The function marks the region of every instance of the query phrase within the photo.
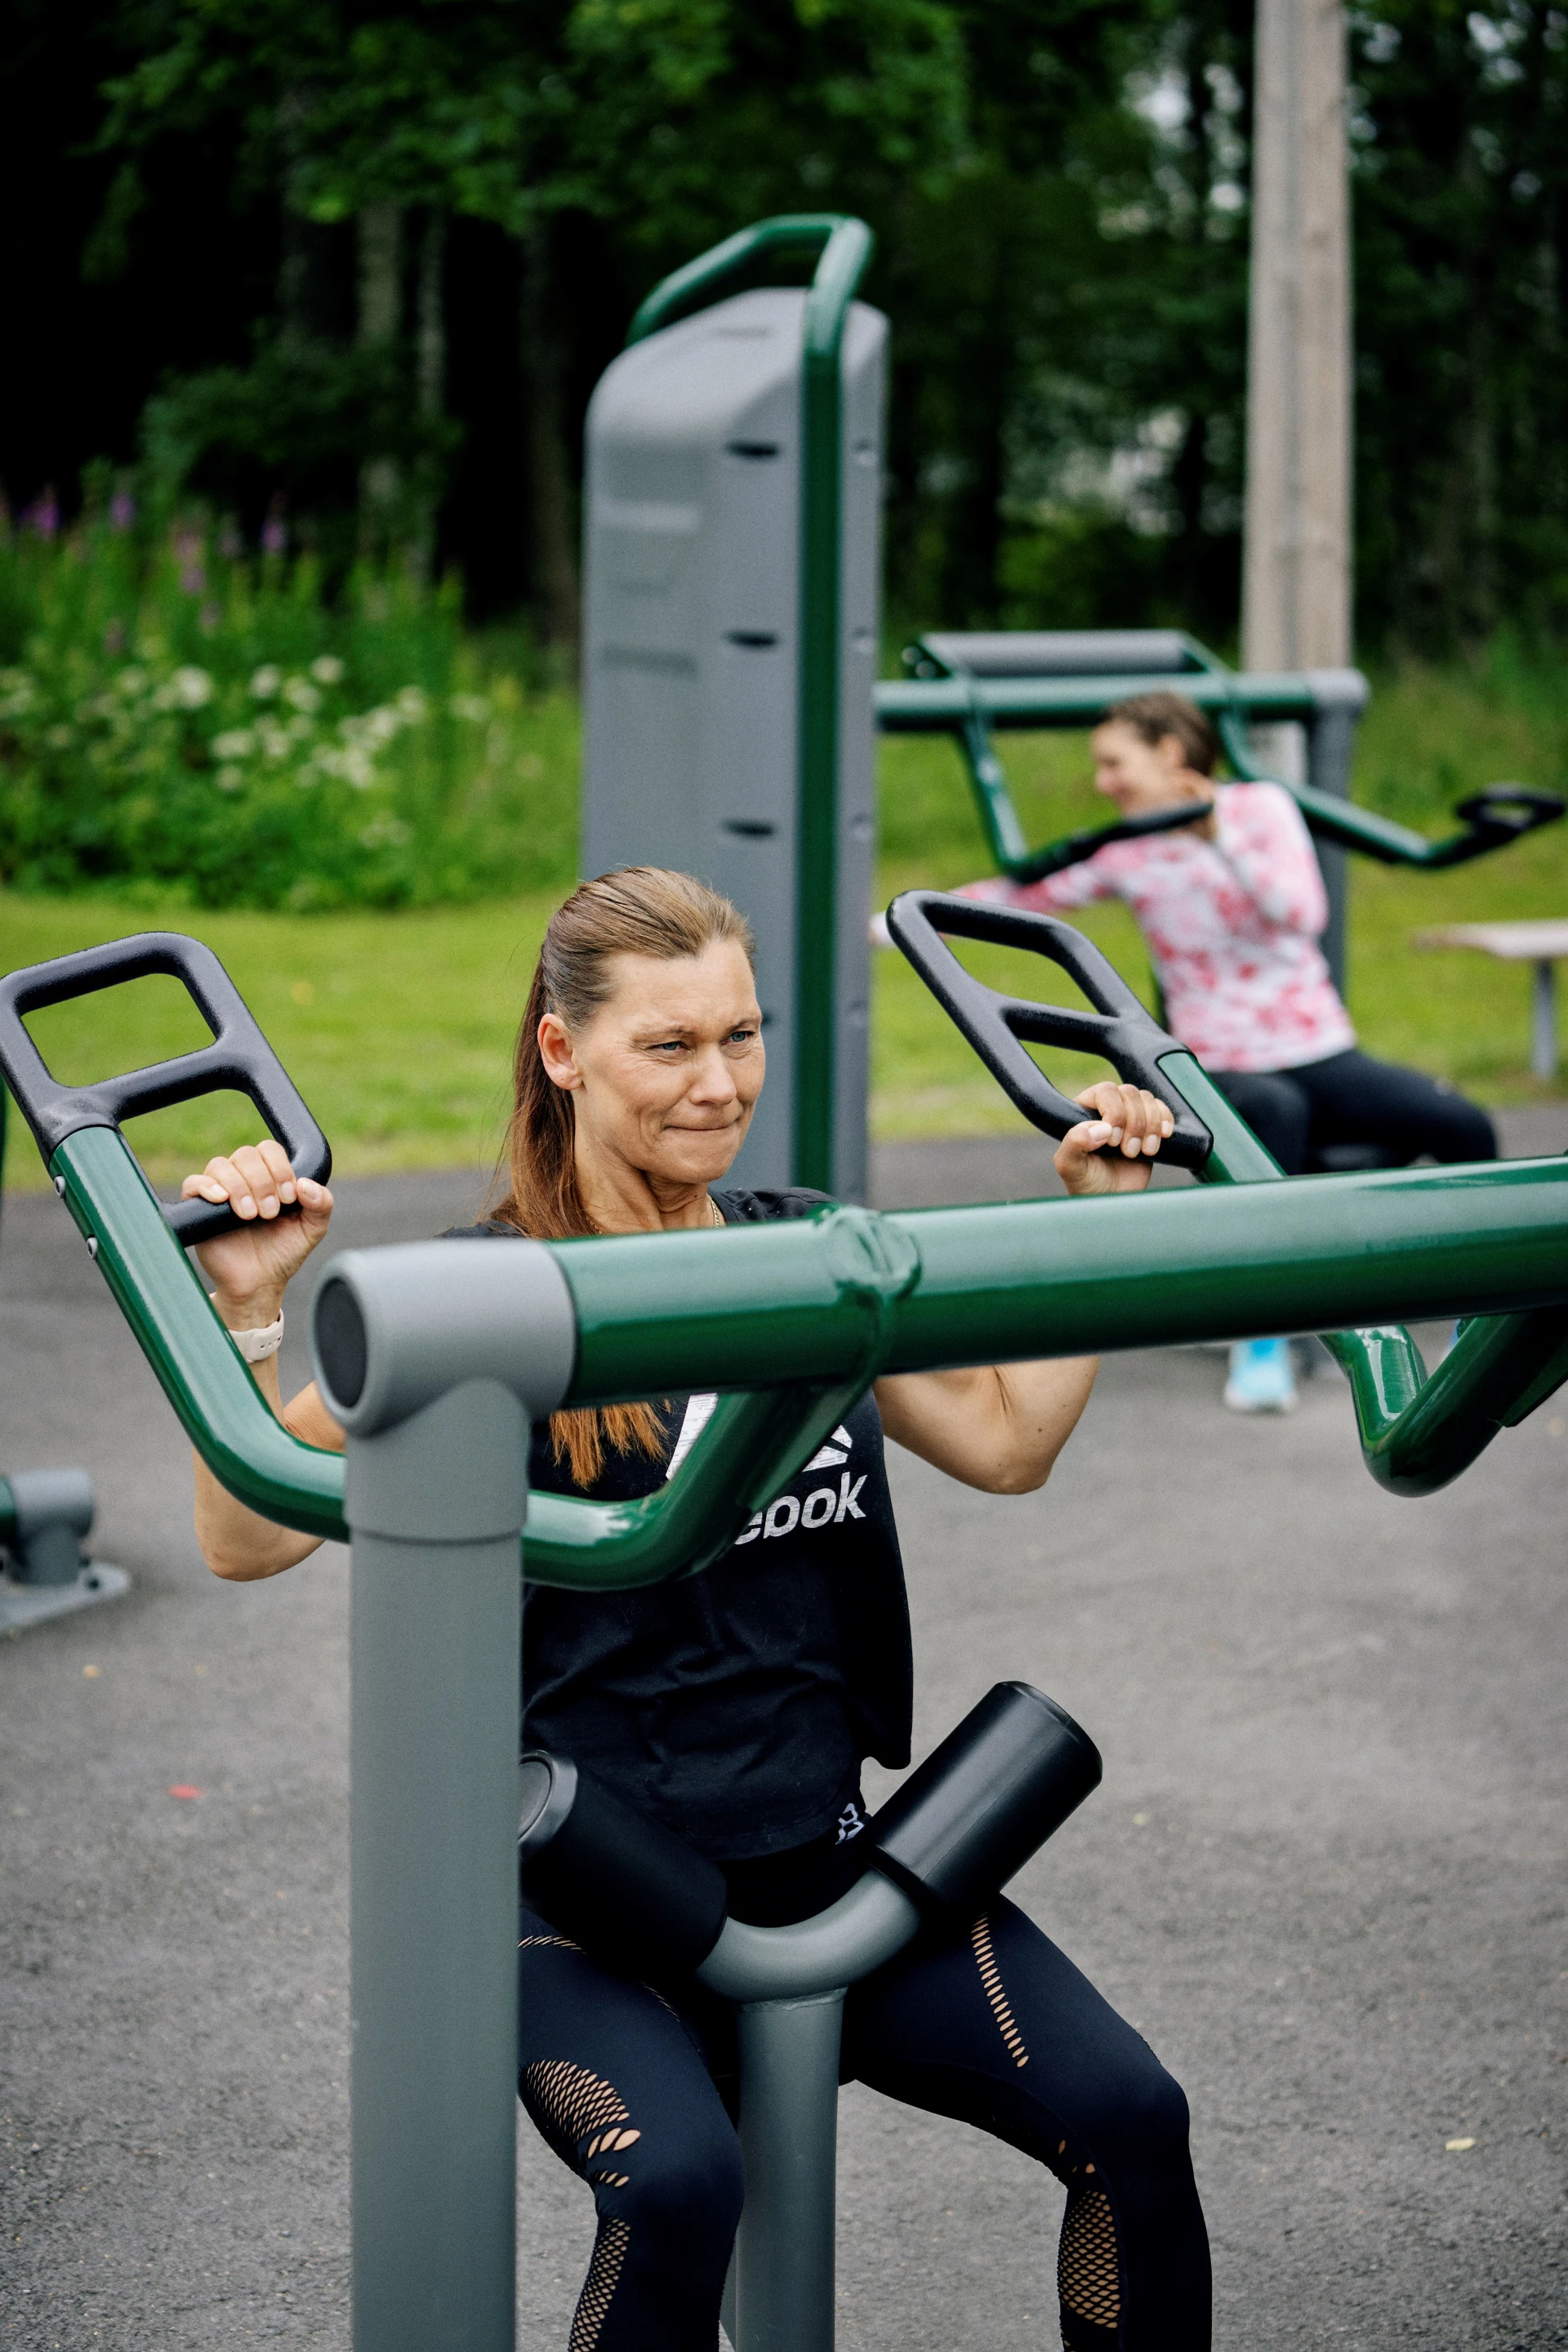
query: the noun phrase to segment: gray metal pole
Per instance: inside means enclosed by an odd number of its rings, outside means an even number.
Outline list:
[[[1551,1080],[1557,1075],[1558,1058],[1554,966],[1553,960],[1545,957],[1534,962],[1532,981],[1532,1073],[1540,1078]]]
[[[1356,728],[1369,695],[1366,681],[1359,670],[1345,668],[1310,672],[1315,710],[1307,729],[1307,783],[1314,789],[1344,800],[1350,799]],[[1321,945],[1336,987],[1343,993],[1346,983],[1347,853],[1340,845],[1318,840],[1314,845],[1329,898],[1330,919]]]
[[[348,1439],[345,1513],[352,1532],[351,1871],[353,2337],[355,2352],[512,2352],[515,2327],[516,1856],[521,1620],[520,1538],[526,1505],[529,1415],[517,1395],[489,1379],[466,1381],[384,1431]]]
[[[837,1990],[801,1998],[746,2004],[740,2012],[741,2137],[746,2182],[736,2260],[736,2352],[833,2352],[835,2321],[836,2158],[839,2053],[844,1991]]]

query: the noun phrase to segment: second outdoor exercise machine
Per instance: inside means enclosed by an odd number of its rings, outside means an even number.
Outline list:
[[[885,733],[946,733],[960,750],[992,857],[1001,874],[1026,884],[1060,871],[1129,834],[1125,824],[1082,831],[1031,849],[993,740],[996,732],[1092,728],[1117,703],[1139,693],[1175,688],[1208,714],[1238,780],[1286,782],[1317,842],[1330,891],[1331,920],[1324,949],[1337,982],[1343,982],[1344,916],[1342,850],[1428,871],[1445,869],[1504,847],[1564,814],[1561,796],[1513,782],[1491,784],[1457,804],[1460,830],[1436,841],[1348,800],[1355,728],[1370,692],[1363,674],[1350,668],[1274,674],[1234,672],[1197,639],[1176,630],[927,632],[905,654],[910,678],[879,682],[875,691],[878,727]],[[1299,723],[1306,739],[1306,780],[1275,777],[1253,755],[1250,728]],[[1140,833],[1173,828],[1194,819],[1191,806],[1133,821]]]
[[[357,2352],[509,2352],[514,2337],[515,1990],[521,1576],[605,1591],[693,1571],[720,1555],[880,1372],[1327,1328],[1341,1331],[1369,1468],[1394,1494],[1431,1493],[1552,1391],[1568,1360],[1568,1160],[1349,1175],[1331,1185],[1282,1179],[1230,1107],[1078,936],[1048,923],[1019,938],[1070,969],[1096,1011],[963,994],[940,963],[942,939],[1005,912],[929,899],[895,903],[894,929],[917,945],[1003,1081],[1048,1125],[1079,1113],[1049,1094],[1022,1040],[1078,1045],[1163,1094],[1178,1117],[1168,1156],[1218,1182],[1126,1197],[881,1214],[843,1205],[776,1225],[550,1244],[495,1238],[350,1252],[331,1264],[314,1307],[317,1377],[347,1433],[347,1459],[304,1445],[278,1423],[213,1309],[184,1246],[232,1223],[227,1210],[160,1204],[119,1129],[132,1113],[226,1087],[247,1093],[302,1173],[325,1167],[325,1141],[209,950],[157,933],[15,973],[0,983],[0,1064],[76,1222],[184,1425],[218,1479],[265,1517],[353,1545],[351,1752],[353,2303]],[[527,1493],[531,1425],[552,1410],[718,1390],[721,1402],[677,1477],[646,1501],[609,1507]],[[24,1026],[29,1012],[152,971],[183,979],[215,1033],[210,1049],[83,1089],[55,1082]],[[734,1999],[826,2000],[914,1923],[895,1868],[800,1930],[720,1932],[710,1958]],[[1019,1821],[1036,1839],[1090,1782],[1087,1741],[1034,1696],[1036,1738],[1018,1743]],[[779,2292],[773,2255],[757,2256],[764,2286],[738,2315],[742,2352],[826,2352],[832,2307],[818,2285],[796,2314]],[[1354,1324],[1456,1314],[1476,1318],[1430,1379],[1402,1331]],[[800,2192],[824,2211],[822,2113]],[[973,1804],[950,1822],[954,1853],[972,1852]],[[770,2190],[754,2183],[752,2227],[765,2249]],[[984,1865],[992,1885],[1028,1850],[1026,1838]],[[910,1785],[943,1804],[944,1770]]]

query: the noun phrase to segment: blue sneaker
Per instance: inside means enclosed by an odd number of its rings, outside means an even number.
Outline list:
[[[1232,1411],[1252,1413],[1289,1412],[1298,1402],[1290,1340],[1282,1337],[1235,1343],[1230,1349],[1228,1378],[1224,1392],[1224,1403]]]

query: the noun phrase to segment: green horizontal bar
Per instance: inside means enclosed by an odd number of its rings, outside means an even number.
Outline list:
[[[892,1306],[881,1368],[887,1371],[1078,1354],[1405,1319],[1516,1311],[1568,1301],[1568,1161],[1550,1160],[1152,1192],[1145,1195],[921,1211],[868,1220],[919,1255],[919,1282]],[[837,1210],[809,1219],[724,1234],[679,1234],[555,1245],[579,1316],[579,1354],[571,1402],[580,1405],[698,1387],[735,1388],[847,1376],[861,1343],[861,1327],[835,1278]]]
[[[1068,728],[1095,723],[1113,705],[1142,692],[1176,692],[1205,710],[1236,709],[1248,717],[1270,720],[1311,719],[1320,706],[1310,679],[1306,675],[1221,672],[1066,677],[960,678],[879,681],[874,688],[876,722],[882,732],[956,732],[976,713],[991,730]]]

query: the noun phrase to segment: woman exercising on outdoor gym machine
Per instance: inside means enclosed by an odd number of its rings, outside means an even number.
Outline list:
[[[1220,742],[1205,716],[1176,692],[1152,691],[1119,703],[1092,734],[1096,786],[1126,818],[1187,801],[1213,802],[1213,813],[1187,828],[1107,845],[1080,863],[1033,885],[990,878],[967,885],[961,896],[1061,914],[1110,896],[1125,899],[1140,922],[1162,992],[1169,1030],[1194,1053],[1289,1176],[1306,1172],[1312,1150],[1326,1145],[1376,1145],[1394,1166],[1429,1155],[1441,1163],[1494,1160],[1498,1145],[1489,1116],[1445,1083],[1363,1054],[1318,942],[1328,923],[1328,900],[1310,835],[1291,794],[1274,782],[1215,783]],[[1235,1347],[1225,1401],[1239,1411],[1282,1410],[1295,1400],[1288,1341],[1265,1339]]]
[[[599,1596],[534,1587],[525,1590],[525,1739],[572,1758],[724,1867],[733,1916],[772,1926],[820,1912],[859,1875],[862,1759],[899,1768],[910,1759],[911,1672],[907,1601],[881,1448],[884,1431],[950,1475],[985,1491],[1019,1494],[1042,1486],[1088,1401],[1097,1365],[1079,1360],[883,1378],[718,1564],[692,1580]],[[974,2123],[1046,2164],[1068,2190],[1058,2262],[1063,2342],[1078,2351],[1195,2352],[1209,2342],[1209,2264],[1181,2092],[1143,2042],[1021,1911],[999,1896],[963,1935],[928,1934],[847,1996],[845,2073],[915,2105]],[[764,1056],[749,930],[732,905],[685,875],[632,868],[582,886],[552,919],[518,1038],[507,1195],[476,1233],[550,1238],[746,1223],[810,1213],[820,1194],[721,1190],[763,1084]],[[689,1979],[647,1986],[617,1970],[614,1949],[586,1951],[525,1908],[520,1923],[520,2095],[552,2148],[593,2188],[599,2228],[572,2336],[573,2352],[711,2352],[743,2185],[731,2096],[734,2011]],[[283,1408],[273,1360],[286,1282],[327,1233],[331,1195],[291,1172],[280,1146],[263,1141],[185,1179],[184,1197],[232,1202],[244,1224],[199,1250],[219,1310],[288,1427],[315,1444],[343,1443],[312,1385]],[[536,1487],[607,1498],[647,1494],[676,1470],[714,1402],[702,1396],[558,1415],[535,1433],[531,1475]],[[1090,1115],[1061,1142],[1055,1162],[1070,1193],[1142,1190],[1172,1115],[1152,1094],[1108,1081],[1077,1097]],[[317,1547],[248,1512],[196,1458],[196,1519],[205,1556],[219,1575],[242,1580],[279,1572]]]

